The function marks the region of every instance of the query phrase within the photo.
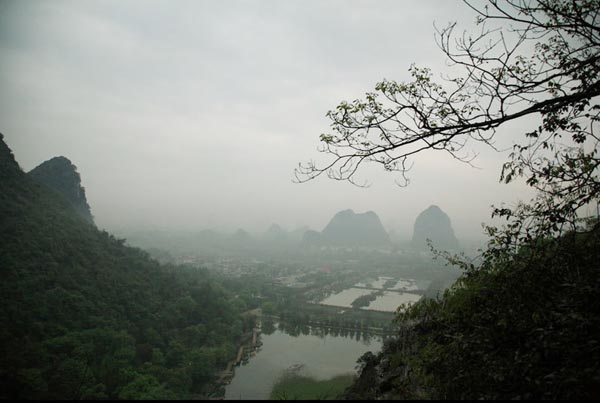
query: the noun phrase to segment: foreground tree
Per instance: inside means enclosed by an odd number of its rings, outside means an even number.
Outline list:
[[[412,82],[382,81],[363,99],[342,103],[327,114],[332,121],[332,133],[321,134],[322,152],[334,156],[330,163],[320,168],[311,162],[296,169],[296,179],[301,182],[323,175],[357,184],[355,177],[365,163],[375,163],[400,174],[399,185],[406,186],[412,157],[426,151],[442,151],[467,164],[475,157],[467,151],[473,140],[494,147],[498,128],[514,120],[538,121],[536,129],[524,132],[501,169],[500,180],[507,183],[521,177],[537,191],[535,199],[512,208],[495,208],[492,214],[508,219],[503,228],[487,227],[490,239],[480,264],[445,255],[466,271],[440,299],[423,300],[398,315],[399,335],[376,356],[361,357],[359,379],[345,392],[348,399],[393,398],[479,399],[594,398],[600,386],[600,302],[597,297],[600,292],[600,226],[596,219],[580,219],[579,210],[600,201],[599,121],[600,117],[600,0],[490,0],[486,4],[466,2],[477,14],[478,35],[454,36],[455,24],[438,31],[439,46],[461,74],[436,83],[429,69],[411,66]]]
[[[556,233],[577,228],[577,209],[598,200],[600,192],[598,146],[600,139],[598,132],[600,83],[600,0],[567,1],[563,0],[489,0],[487,4],[464,2],[478,13],[477,22],[478,34],[455,36],[455,23],[437,31],[438,45],[460,74],[435,82],[430,69],[411,66],[410,70],[413,80],[409,82],[381,81],[362,99],[341,103],[326,115],[331,119],[331,132],[320,136],[322,144],[320,151],[334,157],[326,166],[318,166],[313,162],[301,164],[295,172],[297,182],[310,180],[325,173],[332,179],[349,181],[357,185],[356,174],[364,163],[381,164],[386,171],[400,172],[400,186],[408,185],[407,171],[412,167],[411,156],[430,150],[445,152],[464,163],[470,163],[475,156],[468,149],[469,142],[481,142],[493,148],[497,129],[506,123],[517,120],[539,121],[539,127],[529,132],[525,132],[501,170],[500,180],[508,183],[521,176],[538,191],[538,197],[528,205],[520,205],[514,209],[495,209],[494,214],[512,219],[502,239],[496,239],[504,246],[516,247],[541,234]],[[497,235],[494,229],[489,229],[491,235]]]

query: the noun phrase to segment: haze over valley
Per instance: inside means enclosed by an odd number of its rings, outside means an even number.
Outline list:
[[[0,41],[4,62],[0,68],[2,132],[26,172],[54,156],[65,155],[77,166],[98,226],[112,232],[138,230],[198,231],[205,228],[232,233],[240,227],[252,233],[262,233],[274,222],[291,231],[305,225],[320,232],[338,210],[376,211],[386,229],[409,241],[415,217],[429,205],[438,204],[452,217],[457,233],[466,240],[482,240],[482,222],[490,223],[490,204],[527,200],[532,192],[523,184],[499,185],[499,169],[512,144],[513,128],[505,129],[496,147],[505,151],[500,154],[474,143],[471,149],[479,155],[472,168],[443,153],[428,153],[410,170],[411,186],[401,189],[395,182],[398,178],[372,166],[360,177],[373,183],[367,190],[344,183],[319,180],[299,186],[292,183],[294,167],[308,159],[324,160],[316,152],[315,137],[330,127],[325,113],[343,99],[352,100],[385,76],[399,80],[410,78],[407,68],[414,62],[445,72],[445,61],[434,42],[433,25],[458,20],[468,26],[475,17],[469,7],[435,2],[416,2],[410,8],[389,0],[374,7],[367,2],[292,2],[264,1],[259,4],[233,2],[221,4],[185,2],[179,8],[160,1],[141,12],[134,2],[124,6],[105,1],[90,3],[56,1],[51,4],[4,1],[2,5]],[[393,51],[384,50],[399,42],[390,38],[410,38]]]
[[[423,228],[417,219],[412,244],[393,241],[374,212],[339,211],[320,233],[304,227],[290,233],[274,223],[263,234],[252,235],[241,229],[229,234],[208,230],[193,232],[138,232],[121,239],[97,229],[76,166],[64,156],[52,158],[26,173],[20,169],[2,137],[0,165],[5,173],[2,183],[4,201],[3,218],[8,234],[18,230],[20,235],[2,247],[16,261],[21,272],[10,270],[9,276],[24,276],[32,281],[47,285],[37,297],[42,307],[53,302],[62,306],[49,317],[34,311],[10,335],[40,338],[44,360],[50,360],[43,369],[62,380],[55,384],[32,385],[28,378],[12,375],[13,392],[22,397],[53,396],[127,398],[174,398],[182,396],[264,399],[285,397],[298,380],[317,390],[325,388],[333,398],[353,381],[352,370],[357,357],[375,348],[394,333],[392,319],[398,306],[440,295],[461,273],[432,260],[431,252],[419,248],[430,237],[443,244],[456,240],[439,238],[438,234],[452,234],[450,219],[435,205],[418,216],[429,224]],[[111,367],[104,361],[94,363],[94,376],[72,375],[62,361],[85,365],[86,354],[77,352],[78,343],[116,343],[114,348],[133,349],[121,365],[133,372],[113,379],[104,372]],[[6,288],[7,316],[15,318],[28,302],[15,294],[30,287],[24,282],[18,290]],[[15,347],[8,359],[14,365],[28,365],[28,347]],[[132,338],[120,339],[113,325],[100,324],[116,320],[131,329]],[[176,287],[180,296],[168,295],[166,307],[158,308],[163,287]],[[80,321],[65,320],[64,311],[81,311]],[[87,386],[75,392],[69,385],[79,376]],[[66,258],[59,245],[68,245],[74,255]],[[63,331],[52,328],[55,322],[72,329],[62,336]],[[115,310],[138,311],[136,320]],[[150,318],[164,321],[164,325],[143,324]],[[56,271],[66,259],[74,265]],[[116,358],[121,350],[111,351],[105,355]],[[68,343],[64,348],[54,351],[54,344]],[[152,371],[135,367],[152,363]],[[45,252],[30,256],[31,248]],[[113,281],[118,281],[118,289],[111,290]],[[216,312],[200,306],[207,303]],[[136,245],[147,252],[125,246]],[[32,334],[31,323],[39,326]],[[25,249],[18,241],[27,240]],[[344,350],[344,361],[337,356]],[[45,376],[38,368],[34,373]],[[143,281],[140,275],[151,276]],[[100,380],[102,387],[93,387]]]
[[[7,400],[468,400],[594,399],[600,387],[600,123],[600,0],[467,0],[463,1],[281,0],[0,0],[0,398]]]

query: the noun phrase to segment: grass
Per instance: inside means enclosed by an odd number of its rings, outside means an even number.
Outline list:
[[[305,376],[297,374],[286,374],[276,383],[272,390],[270,397],[271,400],[334,400],[354,381],[354,375],[350,374],[340,375],[327,380],[318,380]]]

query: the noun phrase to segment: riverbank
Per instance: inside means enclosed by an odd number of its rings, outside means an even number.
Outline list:
[[[236,357],[228,362],[226,369],[220,372],[218,376],[217,384],[221,385],[229,383],[235,374],[234,366],[238,366],[247,361],[250,356],[255,354],[257,349],[260,348],[261,344],[259,337],[261,330],[259,325],[252,329],[252,332],[247,333],[240,343]]]

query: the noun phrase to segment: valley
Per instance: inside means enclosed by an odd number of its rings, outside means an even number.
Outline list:
[[[423,298],[436,297],[454,282],[460,272],[437,262],[429,254],[391,248],[323,248],[318,249],[288,248],[285,253],[275,247],[269,251],[263,243],[260,254],[253,251],[235,251],[210,258],[203,254],[179,254],[175,251],[152,249],[157,259],[168,255],[172,261],[185,265],[201,265],[207,268],[213,278],[234,294],[234,301],[254,319],[258,338],[253,344],[250,337],[243,344],[242,355],[237,357],[217,381],[212,397],[229,399],[308,398],[333,398],[342,392],[356,374],[357,360],[366,352],[378,353],[384,340],[396,334],[396,326],[393,320],[399,307],[403,304],[409,305]],[[314,393],[298,395],[307,385],[314,389]]]
[[[600,47],[600,0],[328,1],[0,0],[0,379],[0,400],[87,400],[595,400],[600,389]]]

